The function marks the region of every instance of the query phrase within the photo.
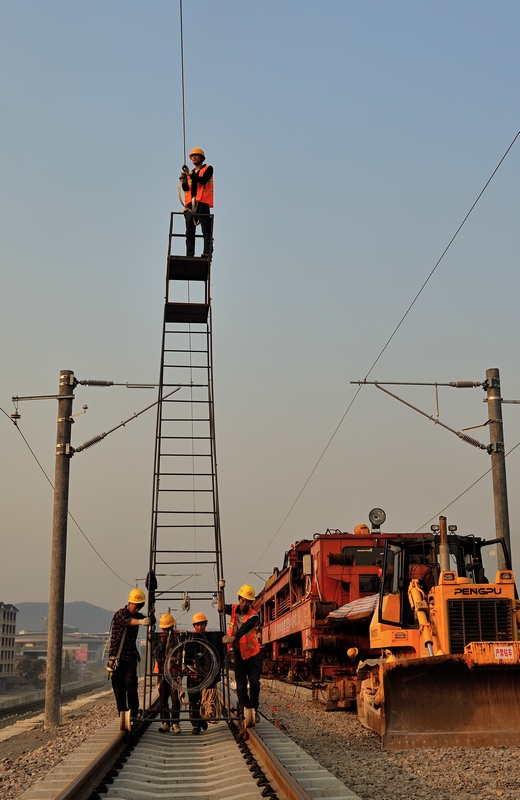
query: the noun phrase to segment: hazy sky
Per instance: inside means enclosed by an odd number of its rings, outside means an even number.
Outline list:
[[[280,566],[288,544],[332,527],[350,531],[377,505],[387,510],[386,531],[416,530],[429,521],[490,467],[490,458],[370,386],[360,392],[289,516],[282,524],[355,395],[350,382],[365,376],[520,128],[518,3],[308,0],[184,0],[187,147],[202,146],[215,170],[215,249],[212,286],[216,420],[225,570],[231,591],[246,580],[260,589],[259,574]],[[1,409],[12,413],[11,395],[55,394],[61,369],[72,369],[78,378],[155,383],[159,370],[169,212],[180,209],[176,182],[183,159],[178,2],[0,0],[1,198]],[[421,381],[483,380],[488,367],[501,369],[503,398],[520,400],[518,292],[520,137],[370,376],[372,380]],[[128,585],[147,574],[156,412],[151,411],[72,460],[70,509],[88,537],[122,581],[106,568],[74,525],[70,524],[66,600],[87,600],[111,610],[126,602]],[[1,414],[2,547],[0,601],[47,601],[53,492],[10,419]],[[77,387],[74,412],[90,406],[73,427],[74,446],[110,428],[154,400],[154,391]],[[51,478],[54,474],[56,402],[20,403],[20,428]],[[461,532],[494,537],[491,479],[487,477],[446,512]],[[441,389],[439,418],[457,430],[487,421],[483,390]],[[519,558],[520,446],[507,461],[514,556]],[[520,443],[520,407],[504,408],[506,449]],[[434,415],[434,389],[400,387],[402,396]],[[486,427],[472,434],[487,443]]]

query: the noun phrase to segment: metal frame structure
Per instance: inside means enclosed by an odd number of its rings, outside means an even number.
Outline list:
[[[184,233],[174,233],[175,216],[184,216],[173,211],[170,222],[156,436],[149,569],[149,613],[154,620],[156,603],[166,603],[181,610],[205,610],[201,604],[212,600],[223,572],[218,490],[213,387],[212,323],[210,288],[211,258],[179,256],[173,252],[177,238],[184,240]],[[153,683],[151,647],[148,641],[145,676],[145,708],[151,708]],[[220,630],[224,633],[225,618],[220,617]],[[150,582],[150,575],[157,579],[157,589]]]

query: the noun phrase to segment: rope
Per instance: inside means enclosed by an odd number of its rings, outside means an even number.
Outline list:
[[[182,115],[183,137],[183,141],[184,165],[186,162],[186,135],[185,112],[185,92],[184,69],[184,59],[183,36],[183,19],[182,0],[179,0],[180,22],[180,42],[181,64],[181,78],[182,100]]]
[[[201,717],[209,720],[211,724],[217,724],[218,718],[222,717],[222,705],[220,697],[216,687],[204,689],[202,693],[202,697],[200,707],[200,711]]]
[[[180,26],[180,44],[181,66],[181,85],[182,107],[182,119],[183,141],[183,163],[185,166],[187,158],[186,137],[185,99],[184,58],[183,35],[183,17],[182,0],[179,0]],[[184,201],[182,186],[182,180],[179,180],[178,189],[178,196],[181,207],[186,208]]]

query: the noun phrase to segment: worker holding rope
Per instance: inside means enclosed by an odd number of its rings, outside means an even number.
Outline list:
[[[258,711],[259,703],[261,664],[260,647],[256,630],[259,620],[258,613],[252,608],[255,597],[255,590],[251,585],[245,584],[238,590],[238,604],[223,604],[222,591],[225,585],[225,580],[219,580],[217,604],[219,614],[230,614],[230,621],[227,635],[221,640],[228,645],[228,650],[233,654],[235,678],[237,687],[238,707],[239,715],[245,717],[247,722],[247,713],[254,714],[255,722],[259,721]]]
[[[205,163],[205,152],[200,148],[195,148],[188,154],[194,168],[190,171],[184,164],[179,180],[184,194],[184,200],[186,227],[186,256],[191,257],[195,256],[195,233],[196,225],[200,222],[204,243],[202,257],[211,258],[213,248],[212,229],[212,217],[209,210],[213,207],[214,188],[213,183],[213,167]]]

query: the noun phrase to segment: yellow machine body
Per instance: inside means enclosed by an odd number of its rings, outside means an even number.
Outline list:
[[[358,715],[363,724],[380,734],[383,749],[394,750],[430,747],[479,747],[520,745],[520,644],[518,638],[520,604],[517,598],[513,572],[509,568],[496,570],[493,582],[476,583],[458,574],[456,569],[441,571],[429,589],[419,580],[403,580],[403,574],[410,575],[407,561],[406,572],[388,580],[370,626],[371,648],[381,648],[382,658],[363,661],[358,668],[357,695]],[[403,606],[403,595],[410,607]]]

